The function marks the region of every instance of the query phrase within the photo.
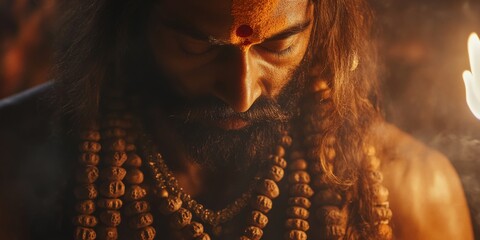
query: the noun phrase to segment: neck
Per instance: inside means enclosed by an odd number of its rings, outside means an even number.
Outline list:
[[[197,199],[211,208],[216,209],[222,208],[237,198],[248,189],[249,185],[254,177],[257,169],[251,168],[244,170],[238,170],[233,166],[229,167],[213,168],[200,164],[188,155],[182,144],[179,136],[173,129],[172,124],[161,111],[155,110],[151,110],[145,117],[146,126],[155,143],[170,169],[184,191]]]

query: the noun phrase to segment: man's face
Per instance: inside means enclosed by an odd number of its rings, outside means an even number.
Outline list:
[[[279,104],[280,97],[288,102],[289,95],[299,91],[292,79],[298,71],[308,47],[313,23],[313,6],[309,0],[165,0],[159,2],[152,11],[149,32],[149,44],[153,50],[158,70],[165,76],[172,91],[182,99],[188,107],[183,113],[179,110],[179,117],[183,123],[192,122],[190,126],[184,125],[182,129],[189,129],[188,138],[197,137],[197,139],[206,134],[205,141],[221,141],[214,136],[233,134],[230,139],[246,142],[255,135],[258,141],[262,141],[258,136],[267,137],[272,122],[285,120],[282,112],[288,111]],[[211,129],[203,134],[192,134],[199,125]]]

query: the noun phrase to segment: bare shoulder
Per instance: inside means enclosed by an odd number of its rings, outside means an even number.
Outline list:
[[[473,232],[469,213],[464,193],[458,175],[446,157],[438,152],[430,149],[420,142],[393,126],[388,124],[378,125],[373,131],[377,144],[378,154],[382,159],[382,171],[384,175],[384,184],[390,191],[389,199],[391,208],[394,214],[392,226],[397,239],[473,239]]]

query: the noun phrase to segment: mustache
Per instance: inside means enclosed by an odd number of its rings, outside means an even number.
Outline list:
[[[243,121],[258,122],[286,122],[291,118],[291,114],[285,112],[275,99],[263,96],[260,96],[253,104],[247,112],[236,112],[224,102],[219,99],[211,97],[207,98],[197,99],[184,104],[184,106],[181,110],[169,115],[169,118],[182,121],[184,124],[189,123],[207,121],[215,121],[235,118],[245,120]]]

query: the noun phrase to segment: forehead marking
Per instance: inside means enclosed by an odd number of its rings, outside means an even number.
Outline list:
[[[230,41],[235,44],[245,46],[260,42],[264,38],[274,30],[282,20],[276,19],[273,14],[278,7],[281,0],[231,0],[232,2],[231,15],[233,19],[230,36]]]
[[[239,37],[245,38],[251,36],[253,33],[253,28],[248,25],[244,25],[246,24],[239,26],[236,30],[236,35]]]

